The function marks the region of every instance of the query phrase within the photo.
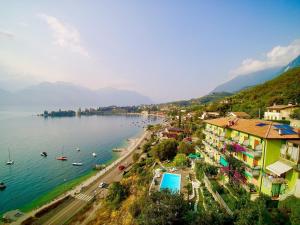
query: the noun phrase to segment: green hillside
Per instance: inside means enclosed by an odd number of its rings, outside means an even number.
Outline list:
[[[267,106],[273,105],[273,103],[280,104],[287,104],[290,102],[294,103],[296,102],[300,103],[300,67],[289,70],[276,78],[265,83],[242,91],[228,98],[230,107],[233,111],[243,111],[247,112],[253,116],[257,116],[259,108],[261,109],[261,112],[263,112]]]
[[[232,95],[232,93],[226,92],[213,92],[215,93],[211,93],[202,97],[192,99],[188,100],[184,100],[173,102],[162,104],[160,105],[173,105],[182,107],[186,106],[201,105],[207,104],[213,102],[223,99],[224,97],[228,97]]]

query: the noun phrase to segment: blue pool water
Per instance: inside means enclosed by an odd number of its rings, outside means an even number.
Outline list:
[[[178,174],[164,173],[162,179],[160,186],[160,190],[164,189],[168,189],[172,191],[173,192],[180,192],[181,177],[182,176]]]

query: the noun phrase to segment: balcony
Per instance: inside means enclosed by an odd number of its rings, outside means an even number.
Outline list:
[[[290,146],[286,147],[287,146],[283,145],[280,150],[280,154],[281,158],[282,158],[289,161],[294,164],[299,164],[300,160],[299,162],[299,149],[298,147],[294,147]]]
[[[260,144],[254,147],[256,148],[253,148],[257,151],[262,151],[262,144]]]
[[[247,153],[248,153],[254,157],[255,158],[261,158],[262,156],[262,151],[254,151],[248,148],[245,148]]]
[[[247,139],[243,141],[242,144],[243,146],[248,147],[250,143],[248,139]]]
[[[246,174],[247,172],[250,176],[254,177],[258,177],[260,174],[260,170],[253,169],[249,168],[246,168],[245,171]]]
[[[235,142],[238,142],[240,138],[239,136],[236,136],[231,139]]]

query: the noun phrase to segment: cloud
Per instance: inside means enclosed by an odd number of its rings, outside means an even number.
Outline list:
[[[250,58],[243,60],[242,64],[237,68],[235,70],[231,71],[231,74],[236,75],[246,74],[266,69],[278,67],[283,66],[287,64],[292,60],[297,57],[300,53],[300,39],[298,39],[286,46],[276,46],[274,47],[268,52],[265,55],[262,60]]]
[[[0,39],[2,37],[10,39],[12,39],[16,36],[12,33],[4,30],[0,30]]]
[[[88,57],[89,55],[87,51],[83,46],[81,42],[81,39],[79,31],[74,27],[68,24],[66,24],[61,21],[55,17],[44,14],[38,14],[38,16],[46,22],[52,31],[53,32],[54,44],[55,44],[63,48],[69,49],[70,51],[75,52]]]

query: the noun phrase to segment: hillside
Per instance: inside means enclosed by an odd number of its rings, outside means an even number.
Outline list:
[[[240,92],[236,94],[229,98],[232,111],[243,111],[247,112],[253,116],[258,116],[258,111],[260,107],[261,111],[262,113],[267,106],[273,105],[273,103],[280,104],[287,104],[291,102],[295,103],[296,102],[300,103],[300,69],[298,66],[297,68],[291,69],[270,81],[264,83]]]
[[[201,97],[188,100],[185,100],[173,102],[162,104],[160,105],[169,105],[184,106],[201,105],[202,105],[217,101],[224,98],[224,97],[228,97],[234,94],[226,92],[217,92],[215,93],[211,93],[207,95]]]
[[[253,86],[264,83],[265,82],[274,78],[290,69],[300,66],[300,55],[297,57],[285,66],[275,68],[267,69],[255,72],[243,75],[236,76],[236,77],[222,84],[217,86],[212,92],[236,92],[242,90],[247,87]]]

